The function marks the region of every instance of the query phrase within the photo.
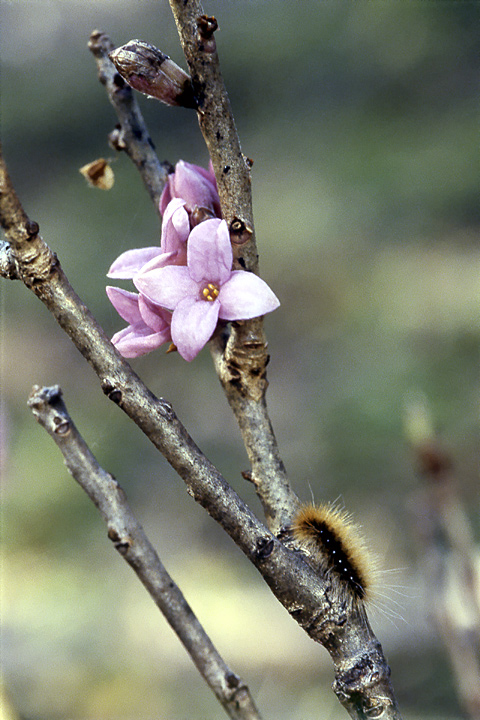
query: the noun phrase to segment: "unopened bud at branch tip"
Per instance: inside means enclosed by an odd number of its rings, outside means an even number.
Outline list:
[[[197,105],[194,95],[190,77],[166,55],[150,44],[139,40],[133,40],[128,43],[112,51],[109,56],[116,69],[123,79],[133,88],[168,105],[179,106],[196,109]]]

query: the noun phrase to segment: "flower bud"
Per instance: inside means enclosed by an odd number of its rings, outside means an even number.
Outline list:
[[[139,40],[133,40],[108,54],[118,72],[131,87],[141,92],[157,99],[169,105],[186,107],[196,109],[197,105],[194,95],[190,77],[166,55],[150,44]]]
[[[168,181],[163,190],[160,201],[160,210],[163,215],[169,202],[174,198],[182,198],[185,202],[186,211],[193,212],[195,207],[204,208],[213,212],[217,217],[221,217],[220,203],[214,174],[212,169],[208,170],[181,160],[176,163],[175,172],[168,176]]]

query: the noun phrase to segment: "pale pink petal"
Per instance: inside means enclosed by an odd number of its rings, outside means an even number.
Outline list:
[[[167,207],[169,203],[173,197],[169,180],[170,177],[173,177],[173,174],[169,175],[166,183],[164,187],[160,198],[159,205],[160,212],[163,216]]]
[[[153,258],[162,253],[161,247],[158,246],[129,250],[121,254],[112,264],[106,277],[124,279],[131,279],[136,273],[140,271],[143,266]]]
[[[129,323],[133,324],[141,321],[141,317],[139,307],[139,295],[122,289],[110,286],[106,286],[106,292],[108,297],[115,309],[122,318]]]
[[[190,230],[190,223],[188,214],[184,207],[185,201],[177,197],[167,204],[163,218],[161,246],[163,252],[170,252],[178,250],[187,240]]]
[[[185,199],[188,210],[193,210],[194,206],[213,208],[215,202],[218,198],[217,192],[210,178],[205,177],[203,168],[197,166],[180,160],[176,165],[173,181],[173,185],[172,196]]]
[[[196,298],[200,296],[200,289],[197,283],[192,280],[188,268],[184,266],[173,266],[169,266],[139,274],[134,279],[134,283],[138,290],[150,300],[154,303],[169,309],[173,310],[181,300],[188,296],[192,296]]]
[[[130,325],[116,334],[112,338],[112,342],[123,357],[130,358],[138,357],[156,349],[166,342],[171,342],[170,330],[161,332],[154,333],[145,325]]]
[[[212,162],[210,159],[208,169],[206,169],[200,166],[194,165],[193,166],[196,170],[199,173],[203,176],[205,180],[210,183],[214,190],[217,191],[217,185]]]
[[[187,261],[191,276],[198,282],[212,282],[220,285],[228,280],[231,272],[233,257],[228,229],[226,221],[217,219],[210,219],[201,223],[194,228],[190,234],[187,246]]]
[[[186,265],[186,246],[180,251],[166,253],[162,253],[144,265],[141,269],[141,274],[170,265]]]
[[[138,301],[138,306],[141,317],[145,324],[155,332],[163,332],[170,328],[171,318],[171,312],[158,305],[157,306],[140,293]]]
[[[178,161],[174,173],[168,176],[168,180],[162,192],[159,207],[163,216],[169,203],[175,198],[182,198],[186,203],[188,210],[192,211],[196,206],[212,209],[218,217],[222,217],[216,181],[211,160],[208,170],[194,164]]]
[[[181,201],[183,205],[175,211],[172,216],[172,224],[176,231],[179,237],[180,241],[186,242],[188,238],[190,230],[190,222],[188,214],[184,207],[183,201]]]
[[[172,340],[182,357],[188,361],[192,360],[210,339],[217,325],[219,306],[218,301],[209,302],[188,297],[179,303],[173,313],[171,326]]]
[[[275,310],[281,303],[270,288],[263,280],[253,273],[239,270],[232,272],[230,279],[221,287],[218,299],[221,305],[219,317],[225,320],[235,320],[248,319],[260,316]]]

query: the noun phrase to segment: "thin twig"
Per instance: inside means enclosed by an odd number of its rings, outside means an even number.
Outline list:
[[[299,505],[299,500],[290,485],[285,467],[281,458],[278,446],[268,412],[265,395],[254,397],[250,394],[244,394],[235,383],[235,377],[239,377],[232,363],[229,368],[225,350],[225,339],[220,336],[211,343],[211,351],[217,373],[227,398],[239,425],[243,440],[251,465],[251,471],[243,473],[244,477],[253,483],[264,510],[267,524],[271,531],[276,534],[289,525],[292,517]],[[243,359],[243,369],[251,365],[255,352],[255,339],[245,342],[237,350],[247,354]],[[247,324],[239,330],[248,332]]]
[[[94,30],[91,35],[88,46],[95,58],[100,82],[104,85],[109,99],[115,110],[120,124],[110,135],[109,140],[113,148],[119,151],[124,150],[135,164],[159,215],[159,200],[169,172],[173,169],[168,162],[161,163],[156,154],[154,146],[133,92],[120,76],[108,56],[115,46],[108,36],[99,30]]]
[[[232,720],[261,720],[247,686],[239,676],[228,667],[216,649],[178,587],[165,569],[141,525],[135,517],[129,506],[124,492],[112,475],[101,468],[70,417],[58,386],[44,387],[34,386],[28,404],[37,420],[53,439],[62,453],[68,470],[97,507],[108,526],[108,536],[120,554],[133,569],[187,650],[200,673]]]
[[[188,491],[224,529],[259,571],[277,598],[312,639],[324,645],[331,655],[335,670],[334,688],[340,701],[353,718],[381,717],[385,720],[399,720],[400,716],[389,677],[390,672],[380,645],[372,631],[361,607],[339,607],[327,598],[330,579],[315,572],[299,553],[294,553],[267,530],[200,450],[178,419],[169,403],[154,396],[117,351],[69,283],[56,257],[38,234],[38,225],[29,220],[15,195],[3,158],[0,156],[0,221],[16,258],[21,279],[44,303],[100,378],[103,391],[130,417],[162,453],[186,484]],[[28,236],[28,228],[36,231]]]
[[[206,16],[199,0],[169,0],[189,68],[198,104],[199,122],[215,171],[223,215],[229,225],[236,266],[258,273],[258,258],[253,219],[251,187],[251,163],[242,152],[228,96],[221,73],[214,34],[217,27],[215,18]],[[267,386],[266,369],[269,359],[262,317],[233,324],[227,342],[217,341],[212,348],[217,373],[241,430],[252,468],[251,477],[264,508],[269,527],[275,532],[288,523],[298,504],[298,499],[290,486],[268,415],[265,398]]]
[[[199,123],[212,161],[217,182],[223,215],[232,234],[242,236],[233,245],[234,254],[241,268],[256,272],[258,268],[258,258],[254,233],[251,191],[250,163],[242,152],[229,101],[219,65],[214,34],[216,27],[215,19],[206,17],[200,2],[192,0],[186,3],[181,0],[169,0],[188,65],[197,102]]]

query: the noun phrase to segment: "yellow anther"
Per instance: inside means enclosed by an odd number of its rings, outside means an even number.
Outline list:
[[[208,283],[204,289],[202,290],[202,294],[205,300],[210,301],[214,301],[218,297],[219,293],[219,288],[213,283]]]

